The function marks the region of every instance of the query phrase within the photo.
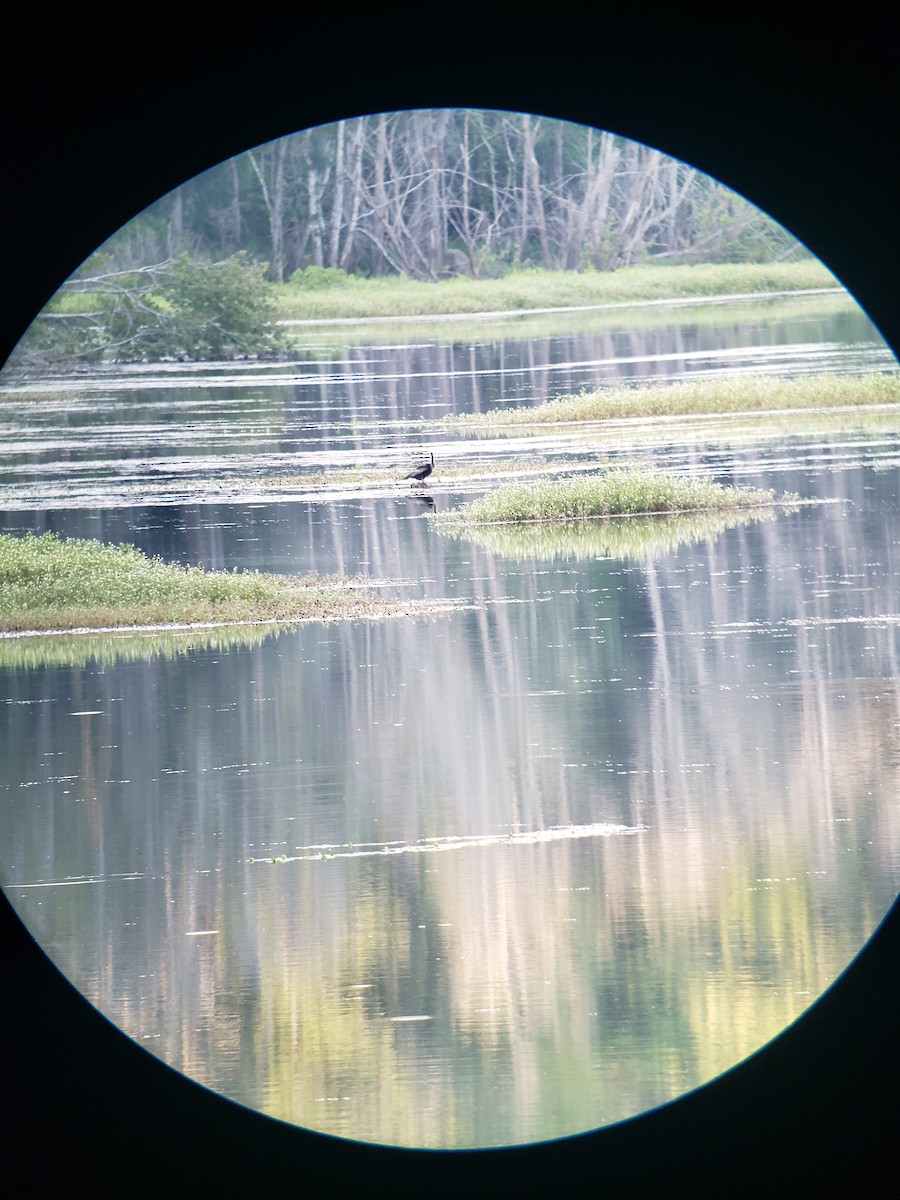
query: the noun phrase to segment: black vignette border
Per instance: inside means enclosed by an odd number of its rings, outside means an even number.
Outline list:
[[[233,153],[297,128],[371,111],[448,105],[525,109],[606,127],[684,158],[736,188],[801,236],[855,294],[895,349],[900,345],[900,307],[894,302],[900,262],[895,226],[900,190],[893,161],[900,98],[893,60],[896,39],[883,16],[857,14],[857,29],[811,30],[787,11],[722,28],[683,12],[631,21],[554,9],[541,18],[444,10],[438,18],[358,18],[339,13],[297,19],[154,15],[152,29],[86,26],[86,20],[20,12],[3,74],[2,136],[7,179],[0,200],[5,235],[3,359],[54,289],[105,237],[159,195]],[[806,1194],[845,1195],[896,1167],[898,1037],[896,1026],[900,924],[896,906],[853,967],[804,1019],[746,1064],[676,1104],[611,1129],[544,1146],[475,1154],[403,1153],[322,1138],[252,1114],[175,1075],[118,1033],[60,977],[1,897],[4,1172],[16,1196],[45,1195],[84,1182],[97,1194],[209,1191],[235,1196],[299,1183],[309,1190],[363,1188],[376,1195],[483,1194],[552,1195],[560,1185],[618,1195],[750,1192],[775,1179]],[[69,198],[64,226],[55,218],[60,188]]]

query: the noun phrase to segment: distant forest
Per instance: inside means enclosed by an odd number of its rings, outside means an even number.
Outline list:
[[[184,254],[218,261],[242,251],[265,265],[269,279],[280,283],[310,266],[366,276],[401,274],[422,281],[461,275],[485,279],[530,266],[554,270],[608,270],[643,262],[768,262],[806,256],[805,249],[780,226],[744,199],[699,171],[661,152],[610,133],[545,117],[500,111],[422,110],[362,117],[306,130],[247,151],[183,184],[127,224],[103,248],[103,260],[115,270],[128,270]]]

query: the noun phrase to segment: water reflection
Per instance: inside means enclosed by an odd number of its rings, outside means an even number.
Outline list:
[[[478,340],[447,342],[436,337],[369,346],[343,347],[325,359],[309,351],[292,363],[269,367],[247,364],[218,369],[178,364],[110,368],[92,377],[59,380],[4,377],[0,477],[0,505],[22,509],[133,506],[266,498],[265,480],[273,475],[350,468],[361,463],[381,467],[403,460],[410,445],[421,445],[422,424],[443,416],[548,400],[586,387],[695,378],[712,372],[788,375],[823,372],[855,374],[896,367],[890,351],[854,301],[842,293],[758,304],[751,314],[716,304],[635,324],[634,314],[582,313],[577,329],[527,337],[513,324],[484,328]]]
[[[724,529],[581,552],[570,543],[529,551],[530,563],[435,534],[408,506],[315,506],[321,534],[293,545],[296,559],[339,540],[345,555],[421,580],[422,591],[467,594],[477,607],[439,620],[301,626],[278,635],[132,662],[121,657],[3,672],[9,747],[2,774],[4,885],[50,954],[99,1007],[157,1055],[217,1090],[287,1120],[353,1137],[429,1147],[504,1144],[586,1129],[646,1109],[716,1075],[780,1031],[837,977],[894,899],[900,856],[898,753],[897,476],[859,460],[839,471],[814,470],[806,486],[831,502]],[[259,509],[257,556],[283,543],[284,506]],[[214,534],[227,560],[249,530],[220,512]],[[743,467],[768,487],[786,482],[747,449]]]
[[[725,512],[701,512],[578,521],[533,522],[517,524],[495,524],[460,527],[437,525],[438,531],[459,539],[469,540],[494,554],[517,560],[567,558],[583,559],[588,558],[640,559],[662,556],[682,546],[708,541],[727,529],[761,520],[776,520],[777,514],[774,508]]]
[[[254,646],[277,634],[280,628],[275,625],[244,624],[228,626],[163,628],[27,635],[0,635],[0,669],[27,669],[54,666],[85,667],[91,664],[99,665],[112,664],[120,660],[147,661],[157,658],[187,655],[200,650],[217,649],[223,650],[236,645]]]
[[[437,472],[423,495],[405,486],[366,494],[272,495],[267,476],[404,461],[434,415],[550,397],[585,385],[708,371],[889,370],[897,365],[851,301],[818,297],[746,311],[693,308],[678,317],[580,316],[562,332],[510,319],[473,337],[379,340],[373,345],[312,344],[292,365],[112,370],[89,379],[4,385],[0,528],[133,542],[147,553],[206,568],[374,575],[402,595],[463,600],[468,608],[433,619],[54,638],[0,639],[0,691],[7,735],[0,773],[0,877],[15,906],[53,960],[99,1009],[155,1054],[211,1088],[278,1117],[349,1137],[430,1147],[510,1144],[583,1130],[639,1112],[712,1078],[782,1030],[845,968],[889,908],[900,876],[897,487],[900,456],[896,414],[697,419],[653,429],[625,422],[606,433],[437,441],[439,466],[482,459],[528,468],[552,455],[576,467],[627,458],[805,497],[798,510],[477,532],[460,539],[441,536],[427,516],[468,496]]]

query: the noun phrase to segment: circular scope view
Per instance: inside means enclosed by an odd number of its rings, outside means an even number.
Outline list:
[[[784,228],[714,179],[644,144],[544,116],[500,111],[424,110],[367,116],[311,129],[250,150],[189,181],[126,224],[57,291],[0,374],[0,688],[7,732],[0,770],[0,883],[22,921],[68,979],[130,1038],[176,1070],[240,1104],[305,1128],[366,1142],[433,1149],[515,1145],[596,1129],[673,1100],[739,1063],[800,1017],[854,959],[894,902],[900,873],[900,522],[900,373],[889,347],[843,285]]]

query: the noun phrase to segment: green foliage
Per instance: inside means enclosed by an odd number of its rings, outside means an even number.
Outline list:
[[[339,268],[310,265],[305,268],[296,270],[291,276],[288,282],[292,288],[311,291],[320,291],[346,287],[354,279],[345,271]]]
[[[262,266],[240,253],[218,263],[202,261],[183,254],[178,259],[149,268],[87,276],[84,270],[63,287],[33,324],[13,356],[13,364],[65,365],[69,362],[168,360],[202,361],[271,355],[285,349],[284,335],[275,324],[275,301],[272,286],[264,279]]]
[[[254,356],[272,351],[277,340],[272,323],[274,301],[271,288],[264,278],[262,268],[240,253],[220,263],[203,263],[182,255],[163,277],[159,291],[160,308],[168,311],[159,334],[158,349],[161,355],[203,360],[241,356]]]
[[[707,204],[692,211],[696,249],[684,257],[691,259],[729,263],[767,264],[783,261],[808,261],[812,256],[784,227],[737,195],[724,189],[710,187],[707,191]]]

